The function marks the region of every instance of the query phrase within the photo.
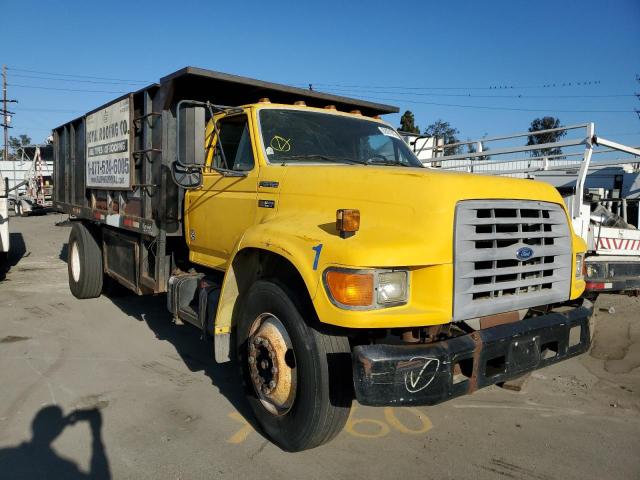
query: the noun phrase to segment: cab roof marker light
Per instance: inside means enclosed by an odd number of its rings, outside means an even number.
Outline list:
[[[337,110],[335,105],[326,105],[324,108],[324,109],[331,110]]]
[[[271,103],[270,99],[267,97],[263,97],[258,100],[258,103]]]
[[[306,103],[303,101],[295,101],[294,104],[296,106],[306,106]]]

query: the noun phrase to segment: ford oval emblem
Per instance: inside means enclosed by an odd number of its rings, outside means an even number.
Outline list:
[[[528,247],[520,247],[516,252],[516,257],[520,260],[524,261],[529,259],[533,256],[533,252],[534,253],[532,249]]]

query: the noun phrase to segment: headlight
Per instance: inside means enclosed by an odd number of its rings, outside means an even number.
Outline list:
[[[575,269],[575,277],[579,279],[583,278],[584,276],[584,254],[576,254]]]
[[[324,272],[324,283],[328,294],[333,303],[342,308],[353,309],[372,309],[388,307],[406,303],[408,296],[408,272],[404,270],[358,270],[331,268]]]
[[[377,286],[377,303],[383,305],[403,303],[407,300],[407,271],[394,271],[392,272],[385,272],[379,273],[377,277],[378,281]]]

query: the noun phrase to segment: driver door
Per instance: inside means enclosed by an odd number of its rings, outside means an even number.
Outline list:
[[[200,189],[187,192],[185,203],[186,232],[191,261],[214,268],[222,269],[226,268],[235,247],[247,228],[254,224],[256,219],[258,174],[247,115],[243,114],[224,117],[217,120],[219,139],[210,121],[207,127],[207,161],[203,173],[203,184]],[[227,176],[214,168],[225,169],[243,174],[240,176]]]

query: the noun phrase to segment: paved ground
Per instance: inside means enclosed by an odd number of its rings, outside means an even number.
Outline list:
[[[285,454],[251,428],[233,367],[215,365],[210,348],[192,327],[172,325],[163,298],[120,297],[78,301],[68,291],[65,261],[69,227],[54,225],[65,217],[54,214],[30,218],[11,218],[13,266],[0,286],[0,478],[32,478],[36,471],[50,478],[73,478],[92,469],[94,477],[135,478],[307,478],[534,479],[640,478],[640,298],[601,297],[596,308],[615,306],[615,314],[597,312],[595,343],[591,353],[535,373],[521,394],[493,387],[436,407],[389,409],[356,407],[345,431],[332,444],[300,454]]]

